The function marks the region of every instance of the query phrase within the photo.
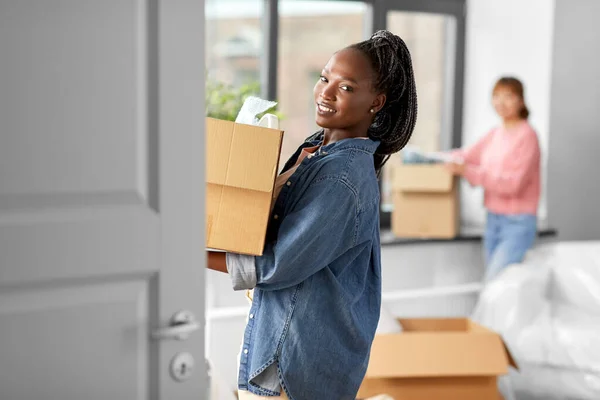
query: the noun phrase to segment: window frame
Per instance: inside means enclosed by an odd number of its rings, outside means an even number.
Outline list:
[[[447,150],[460,147],[462,143],[462,124],[465,52],[466,22],[466,0],[421,0],[417,2],[410,0],[374,0],[372,9],[373,15],[372,25],[373,31],[387,28],[387,16],[389,12],[398,11],[440,14],[451,16],[455,18],[455,29],[447,32],[454,35],[446,41],[446,75],[444,92],[447,97],[443,105],[442,122],[442,132],[440,146],[442,150]],[[382,210],[380,206],[380,225],[382,230],[391,230],[391,212]]]

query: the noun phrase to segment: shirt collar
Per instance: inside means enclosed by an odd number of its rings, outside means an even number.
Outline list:
[[[312,146],[321,146],[320,151],[331,154],[335,152],[347,149],[357,149],[365,151],[374,154],[378,147],[380,143],[379,141],[375,141],[369,138],[352,138],[344,139],[328,145],[322,146],[323,140],[323,135],[321,132],[314,140],[310,142]]]

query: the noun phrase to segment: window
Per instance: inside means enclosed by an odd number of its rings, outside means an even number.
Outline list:
[[[302,141],[318,128],[314,122],[315,108],[312,89],[317,81],[322,69],[334,52],[346,45],[363,39],[367,5],[362,2],[346,1],[323,1],[279,0],[279,49],[277,79],[277,98],[283,118],[280,125],[285,132],[281,158],[283,165]]]
[[[399,35],[406,41],[412,56],[418,93],[419,111],[416,128],[410,144],[425,150],[443,150],[460,146],[461,131],[465,20],[465,0],[372,0],[366,1],[342,0],[207,0],[206,7],[207,30],[206,47],[208,82],[218,82],[240,87],[251,85],[254,91],[262,90],[262,95],[278,101],[282,128],[285,132],[281,158],[281,166],[290,157],[301,142],[318,128],[314,121],[314,101],[312,91],[322,68],[335,51],[348,44],[360,41],[378,29],[387,29]],[[390,214],[393,208],[390,172],[394,165],[400,163],[400,155],[394,155],[383,170],[381,186],[382,194],[381,216],[382,228],[389,228]]]
[[[246,84],[253,85],[260,89],[259,80],[263,43],[262,25],[263,5],[263,0],[206,0],[206,58],[207,80],[209,84],[220,83],[230,85],[236,88]]]
[[[462,116],[462,93],[464,74],[464,46],[466,11],[466,0],[421,0],[417,2],[410,0],[380,0],[373,5],[373,30],[387,29],[401,36],[405,41],[411,53],[417,88],[419,108],[416,127],[409,145],[418,147],[426,151],[445,150],[461,146]],[[391,213],[394,208],[392,199],[391,170],[401,162],[401,155],[393,155],[383,170],[381,184],[381,226],[383,230],[390,227]]]
[[[419,110],[416,126],[408,146],[414,146],[426,151],[439,151],[448,147],[442,139],[451,135],[451,126],[448,125],[449,119],[444,113],[447,101],[446,90],[452,90],[446,82],[448,65],[447,61],[448,41],[449,32],[454,28],[454,17],[436,14],[398,11],[390,11],[387,15],[387,29],[403,38],[411,53],[417,88]],[[391,169],[400,162],[400,154],[392,156],[383,171],[382,184],[382,211],[389,212],[393,211],[391,180]]]

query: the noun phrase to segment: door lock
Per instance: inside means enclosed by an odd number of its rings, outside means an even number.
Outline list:
[[[194,370],[195,365],[195,361],[193,357],[190,353],[186,352],[182,352],[175,355],[172,360],[170,366],[170,372],[171,376],[175,381],[180,382],[184,382],[190,378]]]

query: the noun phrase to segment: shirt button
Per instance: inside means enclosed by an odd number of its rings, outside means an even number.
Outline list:
[[[250,314],[249,317],[251,319],[253,319],[254,315],[252,314]]]
[[[278,220],[279,216],[276,214],[272,217],[276,220]]]
[[[244,349],[244,354],[248,354],[248,349]]]
[[[291,181],[289,181],[285,184],[288,186],[291,186]]]

